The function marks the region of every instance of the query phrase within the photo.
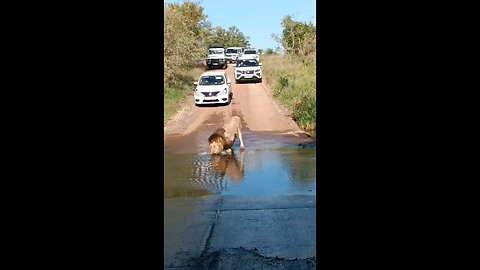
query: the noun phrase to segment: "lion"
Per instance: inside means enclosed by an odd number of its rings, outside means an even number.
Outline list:
[[[237,116],[233,116],[230,121],[221,128],[217,129],[208,139],[211,154],[215,155],[216,154],[221,154],[224,149],[228,154],[232,154],[232,147],[237,137],[239,138],[240,142],[240,150],[244,150],[245,148],[241,131],[242,127],[241,119]]]

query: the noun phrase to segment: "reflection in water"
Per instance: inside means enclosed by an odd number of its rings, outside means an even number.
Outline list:
[[[189,154],[164,154],[164,198],[181,197],[194,197],[217,193],[226,189],[226,183],[222,174],[212,169],[210,158],[210,154],[199,155]]]
[[[232,155],[212,155],[210,159],[213,170],[220,172],[222,176],[227,175],[230,179],[234,180],[239,181],[243,180],[244,174],[243,159],[244,161],[244,151],[241,151],[239,155],[240,155],[240,162],[237,158],[234,151]]]
[[[248,148],[244,151],[231,155],[210,155],[210,153],[198,154],[180,154],[164,153],[165,158],[164,169],[164,198],[181,197],[190,197],[203,196],[209,194],[254,195],[282,195],[305,194],[314,195],[316,191],[316,173],[315,160],[316,148],[294,148],[266,149],[256,149]]]

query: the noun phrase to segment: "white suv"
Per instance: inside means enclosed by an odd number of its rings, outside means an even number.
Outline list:
[[[257,60],[258,62],[259,60],[259,55],[257,50],[255,49],[245,49],[244,53],[243,51],[243,56],[251,56]]]
[[[226,50],[225,54],[226,56],[227,62],[232,63],[236,62],[236,61],[238,57],[242,51],[243,48],[241,47],[227,47]]]
[[[262,68],[261,70],[262,63],[259,63],[257,59],[251,56],[244,55],[237,59],[235,70],[235,78],[236,82],[243,81],[253,81],[262,82]]]
[[[197,86],[194,95],[194,100],[196,105],[205,104],[229,104],[233,95],[231,86],[231,82],[228,78],[225,72],[219,72],[209,71],[211,72],[206,72],[201,75],[198,81],[193,83]]]

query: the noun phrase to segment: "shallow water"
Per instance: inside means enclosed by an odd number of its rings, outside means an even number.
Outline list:
[[[164,152],[164,198],[185,197],[194,197],[212,194],[237,195],[316,195],[316,150],[315,143],[304,145],[293,144],[281,145],[271,145],[267,148],[265,144],[257,144],[258,148],[250,139],[247,150],[240,152],[238,148],[238,141],[234,146],[234,155],[212,155],[203,148],[201,153],[188,153]]]

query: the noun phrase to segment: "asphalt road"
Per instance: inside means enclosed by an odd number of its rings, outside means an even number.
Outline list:
[[[181,198],[165,200],[164,215],[164,263],[165,269],[296,269],[316,269],[316,203],[315,196],[301,196],[270,196],[264,197],[242,196],[206,196],[198,198]]]

